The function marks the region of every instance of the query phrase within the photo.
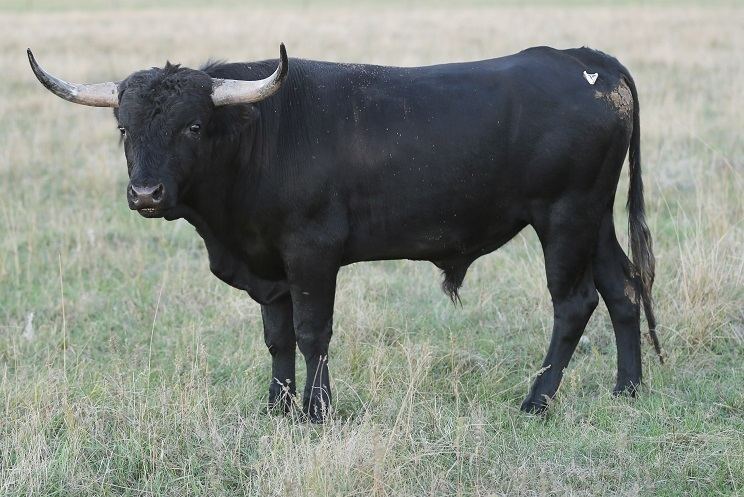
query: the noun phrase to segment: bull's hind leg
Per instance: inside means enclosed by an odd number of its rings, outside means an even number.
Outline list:
[[[616,340],[617,354],[617,382],[614,390],[615,394],[626,393],[634,396],[641,381],[642,374],[640,334],[640,309],[638,288],[632,265],[617,240],[611,211],[603,219],[593,263],[593,269],[595,282],[610,314]]]
[[[554,323],[551,341],[542,368],[521,408],[525,412],[539,413],[545,410],[549,401],[556,393],[565,370],[590,317],[599,302],[592,272],[592,255],[596,241],[597,223],[585,216],[592,214],[585,210],[581,212],[556,208],[554,212],[559,212],[561,219],[552,221],[546,226],[534,225],[543,245],[548,289],[552,298],[554,311]]]

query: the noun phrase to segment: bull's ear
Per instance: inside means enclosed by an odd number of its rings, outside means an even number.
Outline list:
[[[214,136],[226,137],[230,137],[238,135],[247,127],[255,123],[260,115],[260,113],[256,106],[251,104],[245,104],[241,105],[229,105],[216,107],[210,123],[210,134]]]

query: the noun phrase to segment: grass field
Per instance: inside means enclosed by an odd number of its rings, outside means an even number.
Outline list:
[[[459,495],[744,495],[744,117],[744,8],[692,6],[557,7],[365,7],[357,9],[294,2],[292,9],[194,9],[0,13],[0,412],[0,495],[206,495]],[[612,398],[616,349],[605,307],[599,305],[547,419],[524,415],[517,410],[548,346],[552,312],[537,238],[530,229],[472,267],[462,293],[464,307],[455,309],[440,291],[438,273],[432,265],[409,262],[368,263],[345,268],[340,275],[331,361],[336,406],[331,420],[320,427],[265,412],[271,361],[262,340],[259,306],[210,275],[202,241],[185,222],[149,221],[129,212],[125,202],[126,169],[111,111],[66,104],[41,88],[28,68],[24,48],[31,46],[44,67],[70,80],[118,80],[134,70],[173,61],[195,66],[211,56],[241,61],[276,57],[279,40],[295,57],[405,65],[494,57],[543,43],[558,47],[588,45],[616,55],[634,74],[640,92],[647,207],[658,259],[655,295],[667,365],[659,366],[649,345],[644,344],[645,387],[639,399]],[[617,202],[618,226],[624,226],[625,172]]]

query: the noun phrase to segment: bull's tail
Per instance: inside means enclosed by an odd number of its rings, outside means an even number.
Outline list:
[[[629,189],[627,203],[629,237],[633,263],[640,280],[640,292],[645,314],[649,328],[649,336],[660,362],[664,362],[660,345],[656,332],[656,321],[653,308],[652,288],[655,276],[655,261],[651,234],[646,223],[641,165],[639,103],[636,88],[632,77],[626,73],[625,77],[633,98],[633,125],[629,150]]]

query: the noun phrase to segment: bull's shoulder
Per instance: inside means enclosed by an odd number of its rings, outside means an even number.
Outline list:
[[[204,240],[209,257],[210,270],[217,278],[235,288],[246,291],[252,299],[261,304],[269,304],[288,294],[289,290],[287,282],[282,280],[272,281],[261,278],[252,273],[246,265],[231,254],[218,242]]]
[[[194,226],[197,232],[203,240],[209,257],[209,266],[212,273],[222,281],[235,288],[246,291],[252,299],[261,304],[269,304],[288,294],[289,290],[287,282],[283,280],[270,280],[260,277],[250,270],[247,264],[234,254],[225,243],[220,240],[202,217],[189,209],[183,217]]]

